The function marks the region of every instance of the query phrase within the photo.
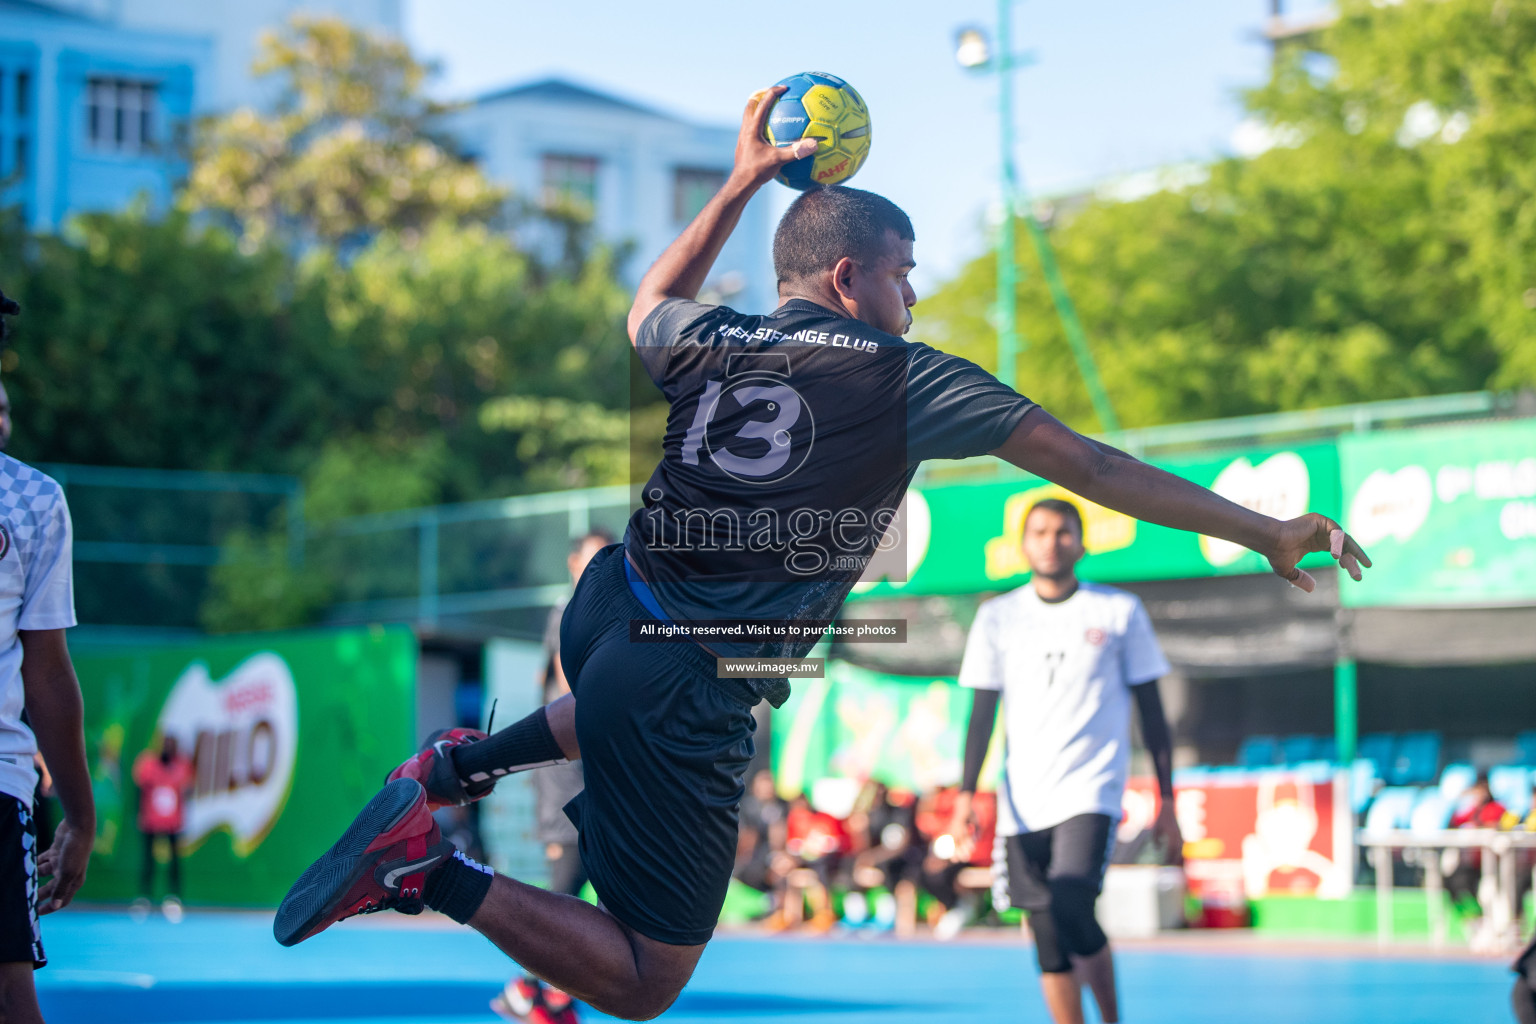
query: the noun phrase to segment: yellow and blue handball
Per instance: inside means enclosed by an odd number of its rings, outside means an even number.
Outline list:
[[[788,87],[771,112],[767,124],[768,139],[776,146],[783,147],[808,137],[818,138],[817,150],[811,155],[784,165],[776,179],[785,185],[798,190],[844,182],[859,170],[868,155],[871,141],[870,117],[864,101],[850,85],[835,75],[807,71],[786,78],[775,84]]]

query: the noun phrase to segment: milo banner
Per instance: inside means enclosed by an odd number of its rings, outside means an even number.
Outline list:
[[[160,751],[164,736],[172,736],[194,770],[181,833],[183,896],[190,904],[275,905],[297,875],[343,830],[412,743],[417,643],[408,628],[366,628],[236,637],[162,646],[77,651],[74,659],[85,700],[85,729],[98,815],[96,846],[82,899],[108,901],[136,898],[146,849],[138,827],[138,791],[133,782],[133,762],[144,751]],[[157,868],[156,899],[164,893],[165,867]]]
[[[1086,578],[1101,582],[1193,578],[1270,572],[1268,564],[1258,555],[1229,542],[1144,523],[1089,502],[1036,477],[1011,481],[952,485],[909,491],[898,521],[905,530],[906,573],[877,559],[855,594],[956,594],[1008,589],[1023,583],[1028,573],[1020,548],[1025,514],[1034,503],[1049,496],[1070,499],[1084,512],[1087,555],[1078,570]],[[1341,510],[1338,452],[1332,443],[1251,450],[1219,456],[1182,457],[1156,460],[1157,466],[1210,488],[1233,501],[1278,518],[1290,518],[1312,510],[1337,518]],[[1303,565],[1327,564],[1327,554],[1310,556]]]
[[[1536,599],[1536,420],[1399,431],[1344,438],[1340,444],[1346,500],[1345,525],[1373,557],[1374,567],[1360,584],[1340,588],[1344,602],[1353,606],[1419,606],[1520,604]]]

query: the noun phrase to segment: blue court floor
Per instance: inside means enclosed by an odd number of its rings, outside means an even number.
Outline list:
[[[52,964],[36,976],[48,1024],[266,1024],[493,1024],[487,1004],[512,968],[509,961],[479,935],[437,919],[408,919],[387,915],[346,922],[291,950],[272,941],[270,913],[192,913],[178,926],[156,917],[137,923],[124,914],[74,909],[45,918],[45,944]],[[1123,946],[1117,951],[1123,1019],[1136,1024],[1473,1024],[1510,1021],[1507,994],[1512,977],[1502,962],[1407,949],[1379,952],[1372,946],[1258,943],[1245,934],[1209,935]],[[985,932],[947,944],[879,939],[721,936],[711,945],[689,987],[663,1021],[813,1024],[908,1024],[935,1022],[1033,1024],[1048,1021],[1036,985],[1029,946],[1014,938]],[[583,1020],[609,1019],[588,1011]]]

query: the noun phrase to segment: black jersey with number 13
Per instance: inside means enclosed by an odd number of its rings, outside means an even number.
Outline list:
[[[874,553],[903,542],[890,527],[914,471],[925,458],[967,458],[997,449],[1034,404],[964,359],[880,331],[805,300],[791,299],[770,315],[745,315],[724,307],[671,298],[658,306],[641,325],[635,345],[639,358],[670,404],[661,461],[650,478],[625,535],[626,549],[667,613],[677,619],[831,620]],[[720,653],[801,657],[810,644],[747,643]]]

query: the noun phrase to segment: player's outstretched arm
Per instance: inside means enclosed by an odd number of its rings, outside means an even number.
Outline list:
[[[1316,581],[1296,565],[1307,553],[1328,550],[1354,580],[1361,579],[1361,565],[1372,565],[1362,548],[1333,521],[1316,513],[1283,522],[1245,508],[1200,486],[1136,460],[1110,454],[1039,408],[1030,411],[1000,448],[990,453],[1101,505],[1148,522],[1215,537],[1243,545],[1265,556],[1276,573],[1309,593]]]
[[[38,890],[38,912],[47,914],[68,904],[84,880],[95,833],[95,809],[84,746],[82,694],[69,655],[63,629],[17,631],[24,654],[21,667],[25,706],[41,752],[49,767],[64,814],[51,846],[38,857],[39,877],[53,876]]]
[[[765,130],[771,108],[787,87],[777,86],[754,93],[748,100],[736,146],[733,169],[726,182],[677,239],[663,253],[642,278],[628,317],[628,332],[633,343],[645,318],[666,298],[695,299],[710,270],[752,196],[788,162],[809,155],[817,145],[816,139],[804,139],[782,149],[767,141]]]

